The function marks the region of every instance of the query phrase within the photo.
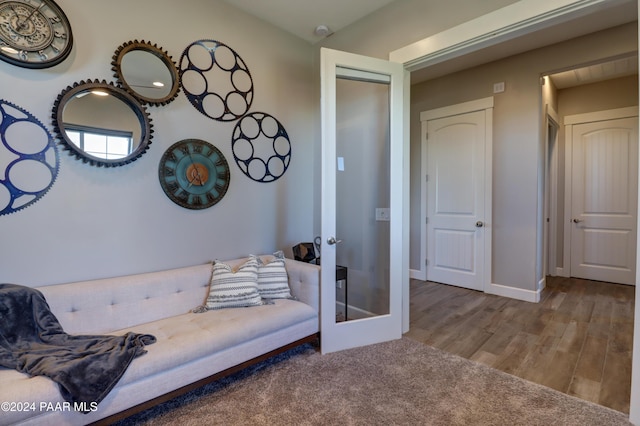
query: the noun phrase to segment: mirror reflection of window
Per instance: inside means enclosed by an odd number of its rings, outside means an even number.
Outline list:
[[[137,116],[130,106],[114,96],[97,96],[92,92],[86,91],[78,94],[65,105],[63,116],[65,133],[69,139],[85,153],[100,159],[120,159],[126,157],[135,151],[141,140],[141,128]]]
[[[75,125],[66,123],[65,126],[67,135],[72,142],[87,154],[102,159],[118,159],[123,158],[129,155],[133,152],[133,133],[114,130],[101,129]]]

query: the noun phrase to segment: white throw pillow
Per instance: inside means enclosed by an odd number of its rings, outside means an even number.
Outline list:
[[[275,299],[292,298],[290,290],[288,276],[285,265],[285,259],[282,251],[278,251],[273,254],[275,258],[270,262],[264,263],[262,259],[257,256],[258,266],[258,291],[263,299]]]
[[[239,307],[258,306],[263,304],[258,289],[258,262],[256,258],[250,258],[247,262],[242,265],[235,271],[227,264],[216,261],[213,266],[213,270],[209,293],[206,303],[207,309],[219,309],[235,307]]]

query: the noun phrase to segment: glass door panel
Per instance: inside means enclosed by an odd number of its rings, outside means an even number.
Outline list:
[[[348,79],[338,74],[336,84],[336,234],[341,241],[336,247],[336,264],[337,278],[346,278],[336,282],[336,322],[356,320],[389,313],[389,216],[390,212],[389,157],[389,82],[358,79],[350,72]]]
[[[396,339],[402,335],[402,290],[408,287],[408,138],[404,130],[403,112],[406,107],[404,100],[408,93],[403,66],[383,60],[322,48],[321,55],[322,167],[321,306],[321,348],[324,353]]]

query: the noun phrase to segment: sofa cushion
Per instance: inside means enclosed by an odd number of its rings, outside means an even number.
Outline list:
[[[310,306],[294,300],[278,299],[274,303],[247,308],[212,310],[201,313],[190,313],[136,326],[130,329],[118,331],[112,334],[118,334],[128,331],[148,333],[154,335],[158,341],[154,344],[144,348],[149,352],[132,362],[120,381],[121,385],[188,363],[204,356],[228,349],[254,339],[265,336],[295,324],[317,318],[317,313]]]
[[[104,334],[120,329],[186,313],[205,302],[211,280],[212,266],[210,262],[205,264],[147,273],[72,283],[39,287],[47,302],[66,332],[70,334]]]
[[[213,264],[213,270],[209,292],[206,302],[207,309],[217,309],[256,306],[262,305],[262,301],[258,289],[258,263],[257,258],[252,257],[235,270],[230,265],[217,261]]]
[[[282,251],[278,251],[274,253],[274,257],[271,261],[266,261],[259,257],[256,258],[258,262],[258,277],[257,275],[258,291],[263,299],[268,299],[291,298],[291,293],[289,285],[289,280],[286,268],[284,255]]]

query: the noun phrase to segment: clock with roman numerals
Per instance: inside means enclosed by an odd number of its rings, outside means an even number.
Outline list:
[[[159,180],[165,194],[175,203],[185,208],[192,209],[206,209],[218,203],[225,195],[229,186],[230,178],[230,170],[227,160],[219,149],[207,142],[196,139],[185,139],[174,144],[167,149],[160,160],[159,169]]]
[[[53,0],[0,0],[0,59],[12,64],[27,68],[47,68],[56,65],[64,60],[71,52],[73,41],[70,23],[63,11]]]

